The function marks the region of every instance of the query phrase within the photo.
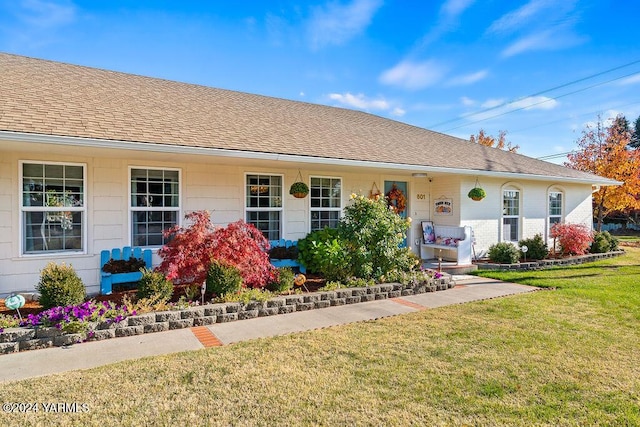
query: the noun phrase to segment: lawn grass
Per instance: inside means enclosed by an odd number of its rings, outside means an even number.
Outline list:
[[[625,256],[571,268],[529,272],[488,272],[483,275],[539,286],[550,290],[491,300],[428,310],[391,318],[179,354],[125,362],[99,368],[10,383],[0,384],[1,402],[78,402],[88,404],[87,413],[0,414],[0,425],[391,425],[499,425],[520,426],[543,425],[640,425],[640,249],[630,248]]]

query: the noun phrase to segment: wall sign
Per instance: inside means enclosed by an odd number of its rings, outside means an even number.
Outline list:
[[[446,198],[441,198],[434,201],[434,215],[439,216],[452,215],[453,213],[452,199]]]

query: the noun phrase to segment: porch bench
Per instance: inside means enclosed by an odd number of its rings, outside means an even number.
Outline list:
[[[103,267],[111,260],[129,260],[131,257],[143,260],[147,269],[152,269],[152,253],[150,249],[133,248],[129,246],[121,248],[115,248],[110,251],[106,250],[101,251],[100,280],[100,293],[103,295],[108,295],[112,293],[113,285],[117,284],[134,283],[139,281],[142,277],[142,272],[112,273],[103,271]]]
[[[296,268],[302,273],[306,273],[306,267],[300,263],[297,259],[288,259],[286,258],[282,259],[274,258],[270,260],[271,264],[278,268],[288,267],[292,268]],[[269,240],[270,248],[284,248],[297,247],[297,241],[281,239],[279,240]]]
[[[420,251],[422,259],[429,259],[441,257],[445,259],[455,260],[458,265],[468,265],[472,264],[472,232],[470,226],[452,226],[434,225],[435,242],[428,242],[422,241]]]

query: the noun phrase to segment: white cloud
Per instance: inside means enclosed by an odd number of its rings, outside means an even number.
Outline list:
[[[2,3],[0,13],[6,13],[6,25],[0,27],[0,38],[6,39],[10,50],[20,51],[26,49],[39,48],[56,42],[64,35],[63,30],[77,20],[77,11],[75,6],[71,1],[65,0],[52,1],[46,0],[15,0]]]
[[[477,102],[472,99],[465,96],[462,96],[460,100],[463,105],[466,106],[472,106],[476,104],[476,103]]]
[[[372,99],[362,94],[355,95],[348,92],[343,94],[337,93],[332,93],[328,95],[329,99],[336,101],[341,105],[349,108],[353,108],[366,111],[381,111],[388,112],[393,116],[402,116],[407,112],[399,106],[393,106],[390,102],[383,98]]]
[[[344,94],[333,93],[329,94],[329,98],[347,106],[365,110],[388,110],[390,107],[389,103],[383,99],[371,99],[362,94],[354,95],[348,92]]]
[[[488,70],[481,70],[474,73],[458,76],[453,78],[447,82],[447,86],[460,86],[469,85],[477,82],[484,79],[488,76]]]
[[[535,50],[540,50],[552,44],[549,38],[551,31],[543,31],[545,32],[531,34],[520,39],[510,45],[502,51],[502,56],[506,57],[510,57],[526,51]]]
[[[425,34],[417,44],[416,50],[422,49],[433,42],[439,39],[442,35],[455,30],[458,26],[458,17],[464,12],[476,1],[474,0],[448,0],[440,7],[439,16],[433,28],[426,34]]]
[[[396,107],[389,113],[393,116],[397,117],[401,117],[405,115],[406,113],[407,112],[403,109],[402,108]]]
[[[441,13],[449,17],[456,17],[463,13],[465,10],[473,4],[475,0],[448,0],[441,6]]]
[[[519,100],[513,102],[508,105],[509,109],[539,110],[547,110],[554,109],[559,103],[555,99],[543,96],[536,96],[532,97],[529,97]]]
[[[504,100],[502,99],[488,99],[480,106],[483,108],[493,108],[501,105],[504,104]]]
[[[52,28],[68,24],[75,20],[75,8],[72,3],[66,1],[60,2],[56,2],[41,0],[23,0],[20,4],[23,11],[18,13],[19,17],[27,24],[40,29]]]
[[[537,14],[546,8],[557,4],[557,0],[532,0],[515,11],[506,14],[491,24],[487,31],[489,33],[493,33],[510,32],[514,30],[518,30]]]
[[[587,38],[576,33],[575,28],[580,20],[580,13],[576,12],[577,0],[564,0],[560,2],[553,0],[531,0],[523,6],[502,16],[491,24],[485,34],[509,37],[510,44],[502,51],[502,57],[509,57],[529,51],[542,50],[555,50],[568,48],[583,43]]]
[[[640,83],[640,72],[636,74],[623,79],[618,82],[619,85],[631,85],[635,84]]]
[[[550,110],[556,108],[559,104],[555,99],[542,96],[536,96],[534,97],[529,97],[514,101],[505,103],[503,99],[487,99],[481,106],[486,110],[472,114],[468,114],[464,116],[467,120],[474,122],[488,120],[515,111],[526,110],[524,111],[539,110]]]
[[[445,67],[433,60],[419,62],[415,62],[408,60],[404,60],[393,67],[383,72],[379,78],[379,81],[384,84],[401,87],[412,90],[425,88],[434,84],[440,81],[445,71]]]
[[[323,7],[319,7],[314,9],[307,29],[313,48],[319,48],[328,45],[339,45],[346,42],[363,31],[369,25],[374,14],[382,5],[382,0],[355,0],[348,4],[344,5],[336,3],[328,3]]]

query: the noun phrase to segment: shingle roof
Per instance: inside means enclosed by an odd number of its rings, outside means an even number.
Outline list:
[[[524,156],[486,147],[454,137],[362,112],[134,75],[0,53],[0,131],[175,145],[180,146],[224,149],[412,165],[537,175],[591,182],[603,182],[602,178]]]

